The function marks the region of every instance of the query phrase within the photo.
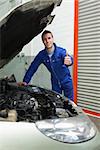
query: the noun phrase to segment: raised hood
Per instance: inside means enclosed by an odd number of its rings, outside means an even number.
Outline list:
[[[39,34],[47,25],[51,23],[54,17],[55,16],[51,16],[51,13],[55,7],[60,5],[62,0],[31,0],[27,2],[25,2],[23,3],[18,6],[15,7],[6,14],[5,15],[4,17],[0,18],[0,69],[22,50],[23,46],[30,42],[33,38]]]

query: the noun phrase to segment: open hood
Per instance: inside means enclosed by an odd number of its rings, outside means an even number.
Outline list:
[[[22,3],[19,5],[15,7],[6,14],[5,15],[5,16],[0,19],[0,68],[1,68],[6,64],[15,56],[22,50],[23,46],[30,42],[33,38],[39,34],[47,25],[51,23],[54,17],[54,16],[51,15],[51,13],[55,7],[60,5],[62,0],[30,0],[30,1]]]

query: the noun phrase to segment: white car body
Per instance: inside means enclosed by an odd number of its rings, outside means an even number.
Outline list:
[[[96,136],[90,140],[88,141],[76,144],[71,144],[59,142],[51,139],[42,134],[36,127],[34,123],[30,123],[16,122],[0,122],[0,150],[48,150],[62,150],[60,149],[67,150],[85,150],[83,149],[87,150],[91,149],[92,150],[100,150],[100,140],[99,142],[100,136],[98,132],[97,132]]]

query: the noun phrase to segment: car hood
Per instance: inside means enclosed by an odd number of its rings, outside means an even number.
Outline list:
[[[15,56],[22,50],[23,46],[30,42],[33,38],[39,34],[47,25],[51,23],[54,17],[54,16],[51,15],[51,13],[55,7],[60,5],[62,0],[28,0],[28,1],[16,6],[10,10],[6,15],[1,18],[0,19],[0,68],[1,68],[6,64]]]

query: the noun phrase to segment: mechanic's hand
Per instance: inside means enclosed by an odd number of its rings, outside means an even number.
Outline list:
[[[23,86],[28,84],[25,82],[18,82],[18,84],[17,82],[18,86]]]
[[[72,62],[70,56],[68,56],[68,53],[64,59],[64,64],[69,66],[69,64],[70,66]]]

